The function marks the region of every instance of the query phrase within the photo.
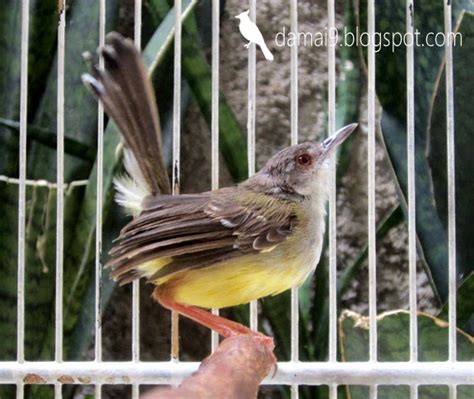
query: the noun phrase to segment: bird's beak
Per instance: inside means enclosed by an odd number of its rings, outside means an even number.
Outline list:
[[[332,150],[345,141],[354,130],[358,127],[358,123],[353,123],[339,129],[336,133],[324,140],[321,145],[322,145],[323,152],[322,157],[324,158],[332,152]]]

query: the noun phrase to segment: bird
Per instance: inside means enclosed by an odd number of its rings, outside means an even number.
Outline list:
[[[103,105],[106,112],[115,122],[123,137],[125,174],[114,178],[117,202],[129,210],[133,217],[122,229],[109,254],[110,258],[104,266],[111,270],[110,276],[122,286],[142,277],[155,285],[152,296],[158,303],[215,331],[225,338],[246,333],[273,350],[273,339],[236,322],[211,313],[208,309],[234,306],[279,293],[302,284],[315,268],[320,258],[325,228],[325,204],[331,185],[330,159],[336,148],[356,129],[357,123],[345,126],[320,143],[310,141],[282,149],[270,158],[262,169],[246,180],[234,186],[198,193],[170,195],[170,184],[163,161],[158,113],[153,90],[140,54],[131,40],[113,32],[106,35],[105,46],[98,48],[98,55],[103,56],[104,66],[100,66],[98,59],[87,52],[84,56],[90,67],[90,72],[82,75],[83,82]]]
[[[249,47],[250,43],[254,43],[260,46],[264,56],[267,60],[272,61],[274,57],[270,50],[269,50],[259,29],[255,23],[250,19],[249,14],[249,10],[239,13],[235,18],[239,19],[239,28],[240,32],[244,38],[250,42],[243,45],[247,48]]]

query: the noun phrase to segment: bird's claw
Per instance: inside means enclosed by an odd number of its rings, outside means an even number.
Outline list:
[[[245,44],[244,43],[244,47],[247,49],[248,49],[251,43],[249,42]]]

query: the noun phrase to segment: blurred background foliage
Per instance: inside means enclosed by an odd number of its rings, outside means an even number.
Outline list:
[[[65,93],[65,171],[64,312],[64,352],[66,360],[86,359],[93,339],[96,192],[97,104],[83,86],[80,77],[85,70],[81,53],[96,48],[99,40],[99,3],[95,0],[67,1]],[[25,347],[27,360],[52,360],[54,356],[54,284],[56,216],[56,106],[57,72],[56,38],[58,17],[56,0],[30,0],[27,178],[44,182],[26,187],[26,326]],[[448,267],[447,218],[445,51],[443,47],[415,47],[417,250],[440,306],[439,320],[423,314],[419,316],[421,342],[436,342],[436,350],[428,346],[426,356],[422,344],[420,359],[445,361],[447,346],[446,327],[441,320],[447,320]],[[7,0],[0,12],[0,128],[0,227],[2,233],[0,279],[0,360],[16,359],[18,184],[8,179],[18,177],[20,76],[20,1]],[[453,1],[453,27],[463,35],[463,47],[454,47],[455,122],[456,132],[456,177],[458,317],[460,359],[473,360],[472,335],[474,328],[474,247],[472,194],[474,190],[471,123],[473,83],[472,77],[474,22],[472,1]],[[377,94],[382,110],[378,138],[388,156],[399,191],[399,203],[377,225],[377,241],[406,220],[407,167],[406,162],[406,64],[404,46],[395,51],[383,47],[377,54]],[[172,3],[165,0],[147,0],[143,8],[143,45],[144,57],[157,94],[166,160],[170,165],[172,136],[173,12]],[[210,0],[183,0],[184,16],[182,44],[183,114],[193,101],[211,129]],[[328,327],[328,272],[325,256],[315,274],[300,290],[300,355],[302,360],[323,361],[327,355]],[[366,83],[366,49],[353,46],[337,50],[341,63],[354,65],[337,85],[338,110],[337,121],[339,126],[358,120],[362,101],[362,88]],[[232,179],[237,182],[247,178],[246,130],[238,121],[224,94],[219,95],[220,152]],[[126,219],[113,202],[112,178],[120,163],[115,151],[121,139],[112,123],[107,123],[104,141],[104,255]],[[282,360],[290,359],[290,295],[286,293],[260,302],[260,324],[265,331],[275,336],[277,357]],[[401,311],[379,318],[380,356],[387,360],[408,360],[408,317]],[[361,315],[344,313],[340,321],[341,343],[340,361],[367,360],[367,331],[355,322]],[[414,26],[423,33],[444,31],[442,2],[415,1]],[[376,31],[381,32],[405,32],[405,8],[396,0],[387,0],[376,8]],[[344,25],[353,32],[366,30],[366,0],[344,0]],[[363,245],[355,259],[344,266],[338,282],[339,301],[366,262],[367,247]],[[107,0],[107,31],[118,30],[127,35],[130,16],[123,17],[126,0]],[[342,149],[339,156],[338,182],[343,178],[351,159],[350,141]],[[306,398],[326,398],[326,387],[300,387],[300,396]],[[104,272],[102,304],[106,316],[113,285]],[[27,389],[26,397],[52,397],[52,390],[46,386]],[[340,397],[366,397],[365,389],[358,387],[340,388]],[[248,320],[248,306],[231,309],[232,316],[242,321]],[[266,397],[289,397],[286,387],[261,393]],[[420,398],[444,397],[441,389],[420,391]],[[0,398],[15,397],[11,387],[0,387]],[[404,393],[381,389],[382,397],[396,398]],[[460,398],[473,397],[471,389],[461,390]],[[69,389],[66,396],[72,397],[75,390]],[[223,0],[220,10],[225,13],[226,5]]]

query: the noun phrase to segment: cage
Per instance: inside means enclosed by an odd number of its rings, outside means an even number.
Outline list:
[[[316,138],[314,131],[333,132],[350,118],[358,118],[366,150],[365,183],[355,188],[365,193],[367,241],[345,269],[338,266],[338,239],[341,177],[333,162],[328,212],[327,255],[316,270],[316,279],[277,302],[252,303],[233,314],[251,326],[274,335],[281,348],[277,372],[263,380],[260,397],[474,398],[472,274],[469,218],[470,168],[468,123],[462,119],[469,114],[472,5],[469,1],[450,2],[334,1],[319,5],[301,1],[249,3],[187,0],[165,1],[13,1],[3,11],[2,45],[4,80],[0,85],[4,100],[1,108],[2,160],[1,171],[4,251],[0,292],[4,349],[0,353],[0,397],[140,397],[152,385],[176,385],[197,370],[200,358],[188,359],[215,349],[219,343],[216,333],[209,338],[200,330],[190,330],[183,320],[180,329],[193,337],[181,339],[191,355],[166,339],[147,335],[162,332],[178,322],[161,312],[152,323],[147,288],[135,280],[131,289],[114,289],[102,267],[106,254],[125,217],[113,204],[112,178],[117,171],[116,149],[120,140],[116,130],[80,85],[80,75],[86,69],[78,55],[104,44],[105,32],[118,28],[131,36],[142,51],[152,79],[168,102],[158,100],[163,132],[174,192],[178,196],[182,181],[201,168],[210,172],[210,187],[195,186],[203,190],[253,174],[268,148],[259,156],[258,128],[270,135],[286,128],[290,133],[273,141],[280,146]],[[385,271],[378,258],[376,243],[399,226],[407,219],[406,240],[394,248],[407,253],[406,291],[397,286],[396,273],[389,275],[398,296],[408,295],[407,310],[378,313],[377,281]],[[249,8],[250,18],[258,24],[276,57],[271,67],[252,43],[245,51],[233,13]],[[397,201],[385,216],[377,210],[377,171],[380,152],[388,159]],[[367,316],[343,309],[342,298],[361,270],[367,258],[367,307]],[[312,55],[302,67],[301,58],[315,47],[323,54],[324,85],[310,88]],[[417,292],[422,278],[438,303],[435,316],[421,312]],[[265,87],[266,80],[278,86],[274,97],[288,95],[278,108],[272,102],[259,102],[257,83]],[[209,125],[206,145],[185,138],[186,128]],[[118,315],[110,323],[107,303],[125,301],[131,299],[125,309],[113,308]],[[170,356],[145,350],[152,340],[171,350]],[[104,339],[119,345],[111,359],[103,357]],[[224,93],[246,93],[241,103],[223,97]],[[129,324],[129,333],[113,325],[118,318]],[[233,114],[231,103],[238,105],[241,120]],[[338,168],[348,170],[346,153]],[[323,17],[311,24],[316,14],[324,8]],[[186,158],[195,151],[199,155],[186,164]],[[174,79],[160,79],[159,73],[166,73]],[[275,127],[285,117],[288,125]],[[352,203],[351,191],[343,200]],[[115,342],[110,335],[125,335]],[[318,111],[308,108],[318,101]],[[286,106],[289,114],[277,115]]]

